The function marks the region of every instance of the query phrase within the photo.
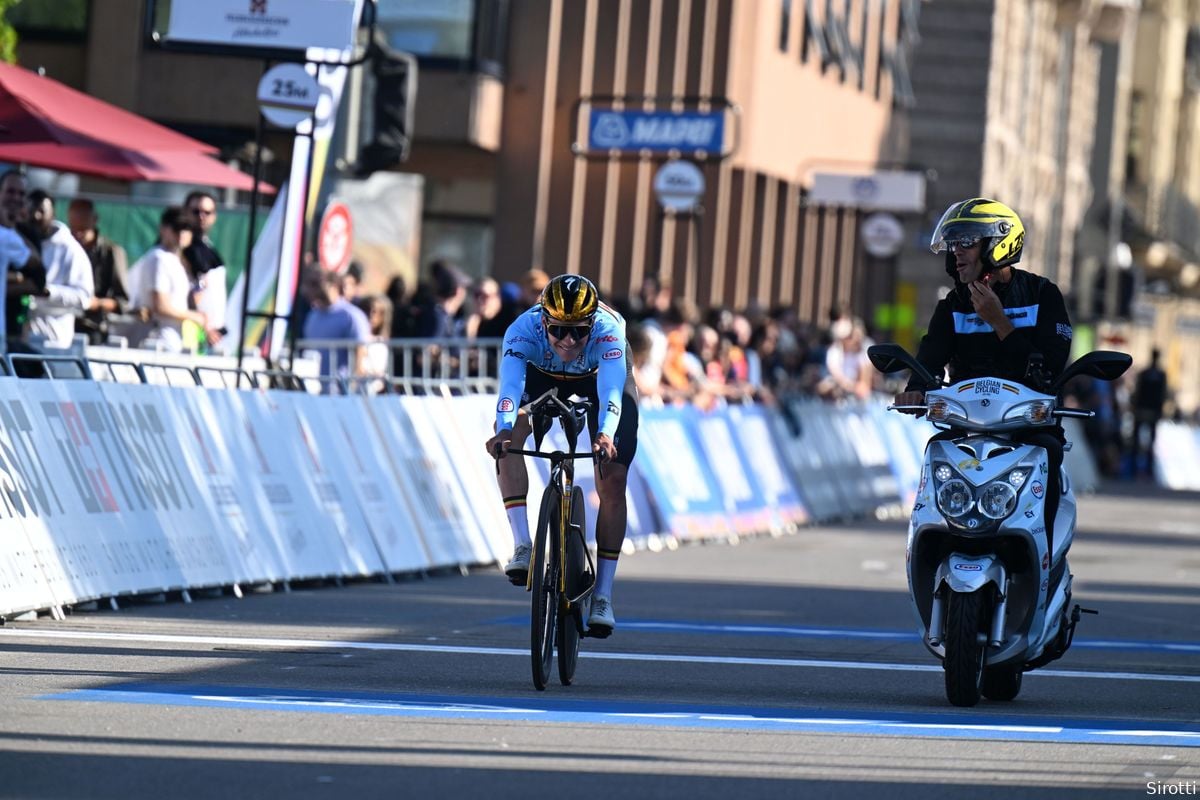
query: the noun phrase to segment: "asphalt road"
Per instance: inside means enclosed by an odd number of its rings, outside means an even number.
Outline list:
[[[1154,493],[1139,485],[1081,500],[1082,528],[1072,553],[1076,601],[1101,612],[1083,622],[1067,657],[1027,677],[1018,700],[957,710],[946,703],[940,668],[914,634],[905,583],[903,522],[806,529],[796,535],[624,556],[614,597],[619,630],[606,641],[585,640],[575,685],[533,690],[528,653],[528,597],[492,569],[384,584],[370,583],[136,605],[4,625],[0,634],[0,798],[509,797],[1014,797],[1095,798],[1197,793],[1200,764],[1200,496]]]

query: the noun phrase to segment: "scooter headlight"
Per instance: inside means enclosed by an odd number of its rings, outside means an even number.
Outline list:
[[[985,516],[994,520],[1004,519],[1015,510],[1017,494],[1012,485],[1007,480],[989,482],[981,491],[977,505],[980,512]]]
[[[1048,400],[1036,400],[1012,406],[1003,416],[1006,422],[1018,420],[1022,420],[1025,424],[1033,426],[1052,423],[1052,412],[1055,404]]]
[[[973,506],[974,500],[970,487],[963,479],[955,478],[944,483],[938,488],[936,498],[938,507],[945,516],[955,518],[960,517],[969,512]]]

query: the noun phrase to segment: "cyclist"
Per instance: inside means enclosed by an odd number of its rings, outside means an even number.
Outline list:
[[[524,457],[503,457],[508,447],[520,448],[532,430],[527,416],[519,407],[557,386],[562,398],[575,394],[593,401],[587,417],[593,450],[607,463],[595,479],[600,500],[595,533],[598,551],[596,581],[588,622],[589,628],[616,628],[612,604],[612,586],[627,524],[626,485],[628,469],[637,448],[637,395],[627,350],[624,318],[599,300],[597,289],[590,280],[572,273],[553,277],[541,293],[540,301],[518,317],[506,330],[500,368],[500,385],[494,434],[485,444],[490,455],[501,457],[498,480],[513,533],[515,552],[504,571],[514,585],[526,584],[532,549],[527,511],[528,476]]]
[[[1040,379],[1046,381],[1059,377],[1067,362],[1074,334],[1060,289],[1048,279],[1012,266],[1022,258],[1025,230],[1019,216],[1005,204],[986,198],[970,198],[949,205],[931,238],[931,251],[944,256],[945,270],[954,281],[954,289],[937,304],[916,358],[935,377],[948,368],[951,382],[986,376],[1026,382],[1032,353],[1041,353],[1043,362]],[[1017,435],[1020,440],[1047,450],[1050,473],[1057,476],[1063,460],[1063,433],[1060,425],[1051,431],[1036,429]],[[925,401],[920,379],[914,374],[903,392],[895,396],[896,405],[920,405]],[[1052,526],[1059,503],[1059,480],[1054,480],[1046,498],[1047,540],[1052,543]]]

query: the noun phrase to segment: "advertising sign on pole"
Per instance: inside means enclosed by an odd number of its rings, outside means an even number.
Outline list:
[[[172,0],[167,35],[168,41],[260,50],[295,50],[302,56],[308,48],[312,47],[344,51],[353,44],[358,18],[357,0]]]

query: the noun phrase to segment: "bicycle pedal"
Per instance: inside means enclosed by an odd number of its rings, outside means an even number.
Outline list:
[[[517,572],[515,571],[510,573],[506,573],[506,576],[512,585],[524,587],[528,584],[528,571],[523,571]]]
[[[591,638],[604,639],[608,638],[613,632],[613,628],[605,625],[593,625],[588,628],[586,635]]]

